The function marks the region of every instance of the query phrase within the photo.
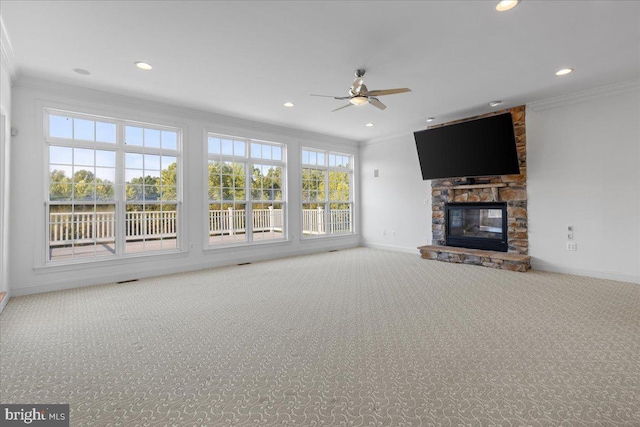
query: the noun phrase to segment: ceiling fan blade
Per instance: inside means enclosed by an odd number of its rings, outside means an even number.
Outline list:
[[[378,96],[396,94],[400,93],[411,92],[411,90],[407,88],[397,88],[397,89],[375,90],[368,92],[369,97],[370,96]]]
[[[369,98],[369,103],[374,106],[382,110],[386,109],[386,105],[385,105],[376,98],[370,97]]]
[[[349,96],[341,97],[326,95],[310,94],[310,96],[324,97],[328,97],[340,100],[349,99],[351,98]]]
[[[343,106],[333,110],[330,112],[334,112],[340,110],[344,108],[351,107],[349,106],[354,105],[350,103],[348,104],[347,104]]]
[[[358,77],[353,81],[352,85],[350,89],[350,95],[351,93],[354,97],[355,96],[361,93],[362,86],[363,88],[364,86],[362,77]]]

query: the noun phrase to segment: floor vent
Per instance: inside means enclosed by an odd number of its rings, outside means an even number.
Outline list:
[[[126,280],[117,282],[117,284],[121,284],[125,283],[136,282],[139,280],[137,279],[132,279],[130,280]]]
[[[242,263],[236,264],[239,266],[248,265],[252,263],[250,262],[244,262],[246,263]]]
[[[335,249],[334,250],[330,250],[327,252],[336,252],[339,250]]]

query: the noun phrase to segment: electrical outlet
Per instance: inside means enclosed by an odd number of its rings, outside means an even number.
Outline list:
[[[381,233],[383,234],[381,235],[386,236],[386,230]]]
[[[194,244],[192,244],[194,243],[190,244],[190,249],[194,249]]]
[[[577,243],[572,241],[568,242],[567,241],[566,248],[569,251],[577,251]]]
[[[429,205],[429,199],[424,199],[423,204],[425,205]]]

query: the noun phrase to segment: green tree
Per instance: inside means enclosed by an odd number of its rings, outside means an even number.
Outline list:
[[[50,200],[54,201],[69,200],[83,201],[92,200],[113,200],[114,191],[112,182],[108,180],[104,180],[95,177],[93,172],[86,170],[79,170],[73,175],[73,179],[67,177],[65,171],[53,169],[50,173]]]
[[[282,169],[276,166],[254,165],[252,172],[251,193],[252,200],[257,201],[278,201],[282,200]]]
[[[161,170],[161,200],[177,200],[177,163],[173,162],[165,169]]]
[[[127,184],[126,189],[126,200],[159,200],[160,194],[160,178],[147,175],[148,176],[132,178]]]
[[[239,163],[210,161],[208,167],[208,174],[209,196],[210,200],[215,201],[244,201],[246,196],[245,185],[245,167],[244,163]]]
[[[326,171],[319,169],[303,168],[302,175],[303,183],[302,181],[303,199],[305,201],[314,202],[318,201],[323,203],[325,200],[325,177]]]
[[[334,201],[348,201],[350,189],[349,184],[349,173],[345,172],[331,171],[329,173],[329,200],[333,202]]]
[[[265,189],[267,193],[267,199],[281,201],[282,199],[282,167],[270,167],[267,174],[264,179],[265,179]]]
[[[73,186],[71,178],[66,176],[65,171],[61,170],[55,170],[55,169],[50,172],[50,200],[72,200],[72,195]]]

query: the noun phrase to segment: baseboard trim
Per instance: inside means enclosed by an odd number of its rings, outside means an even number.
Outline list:
[[[364,242],[361,246],[369,248],[385,250],[408,253],[420,256],[419,250],[415,247],[405,247],[379,244],[369,243]]]
[[[532,270],[536,270],[580,276],[584,276],[602,279],[631,283],[636,284],[640,284],[640,277],[632,275],[608,271],[576,268],[550,264],[548,263],[537,260],[533,257],[531,262],[532,266]]]

